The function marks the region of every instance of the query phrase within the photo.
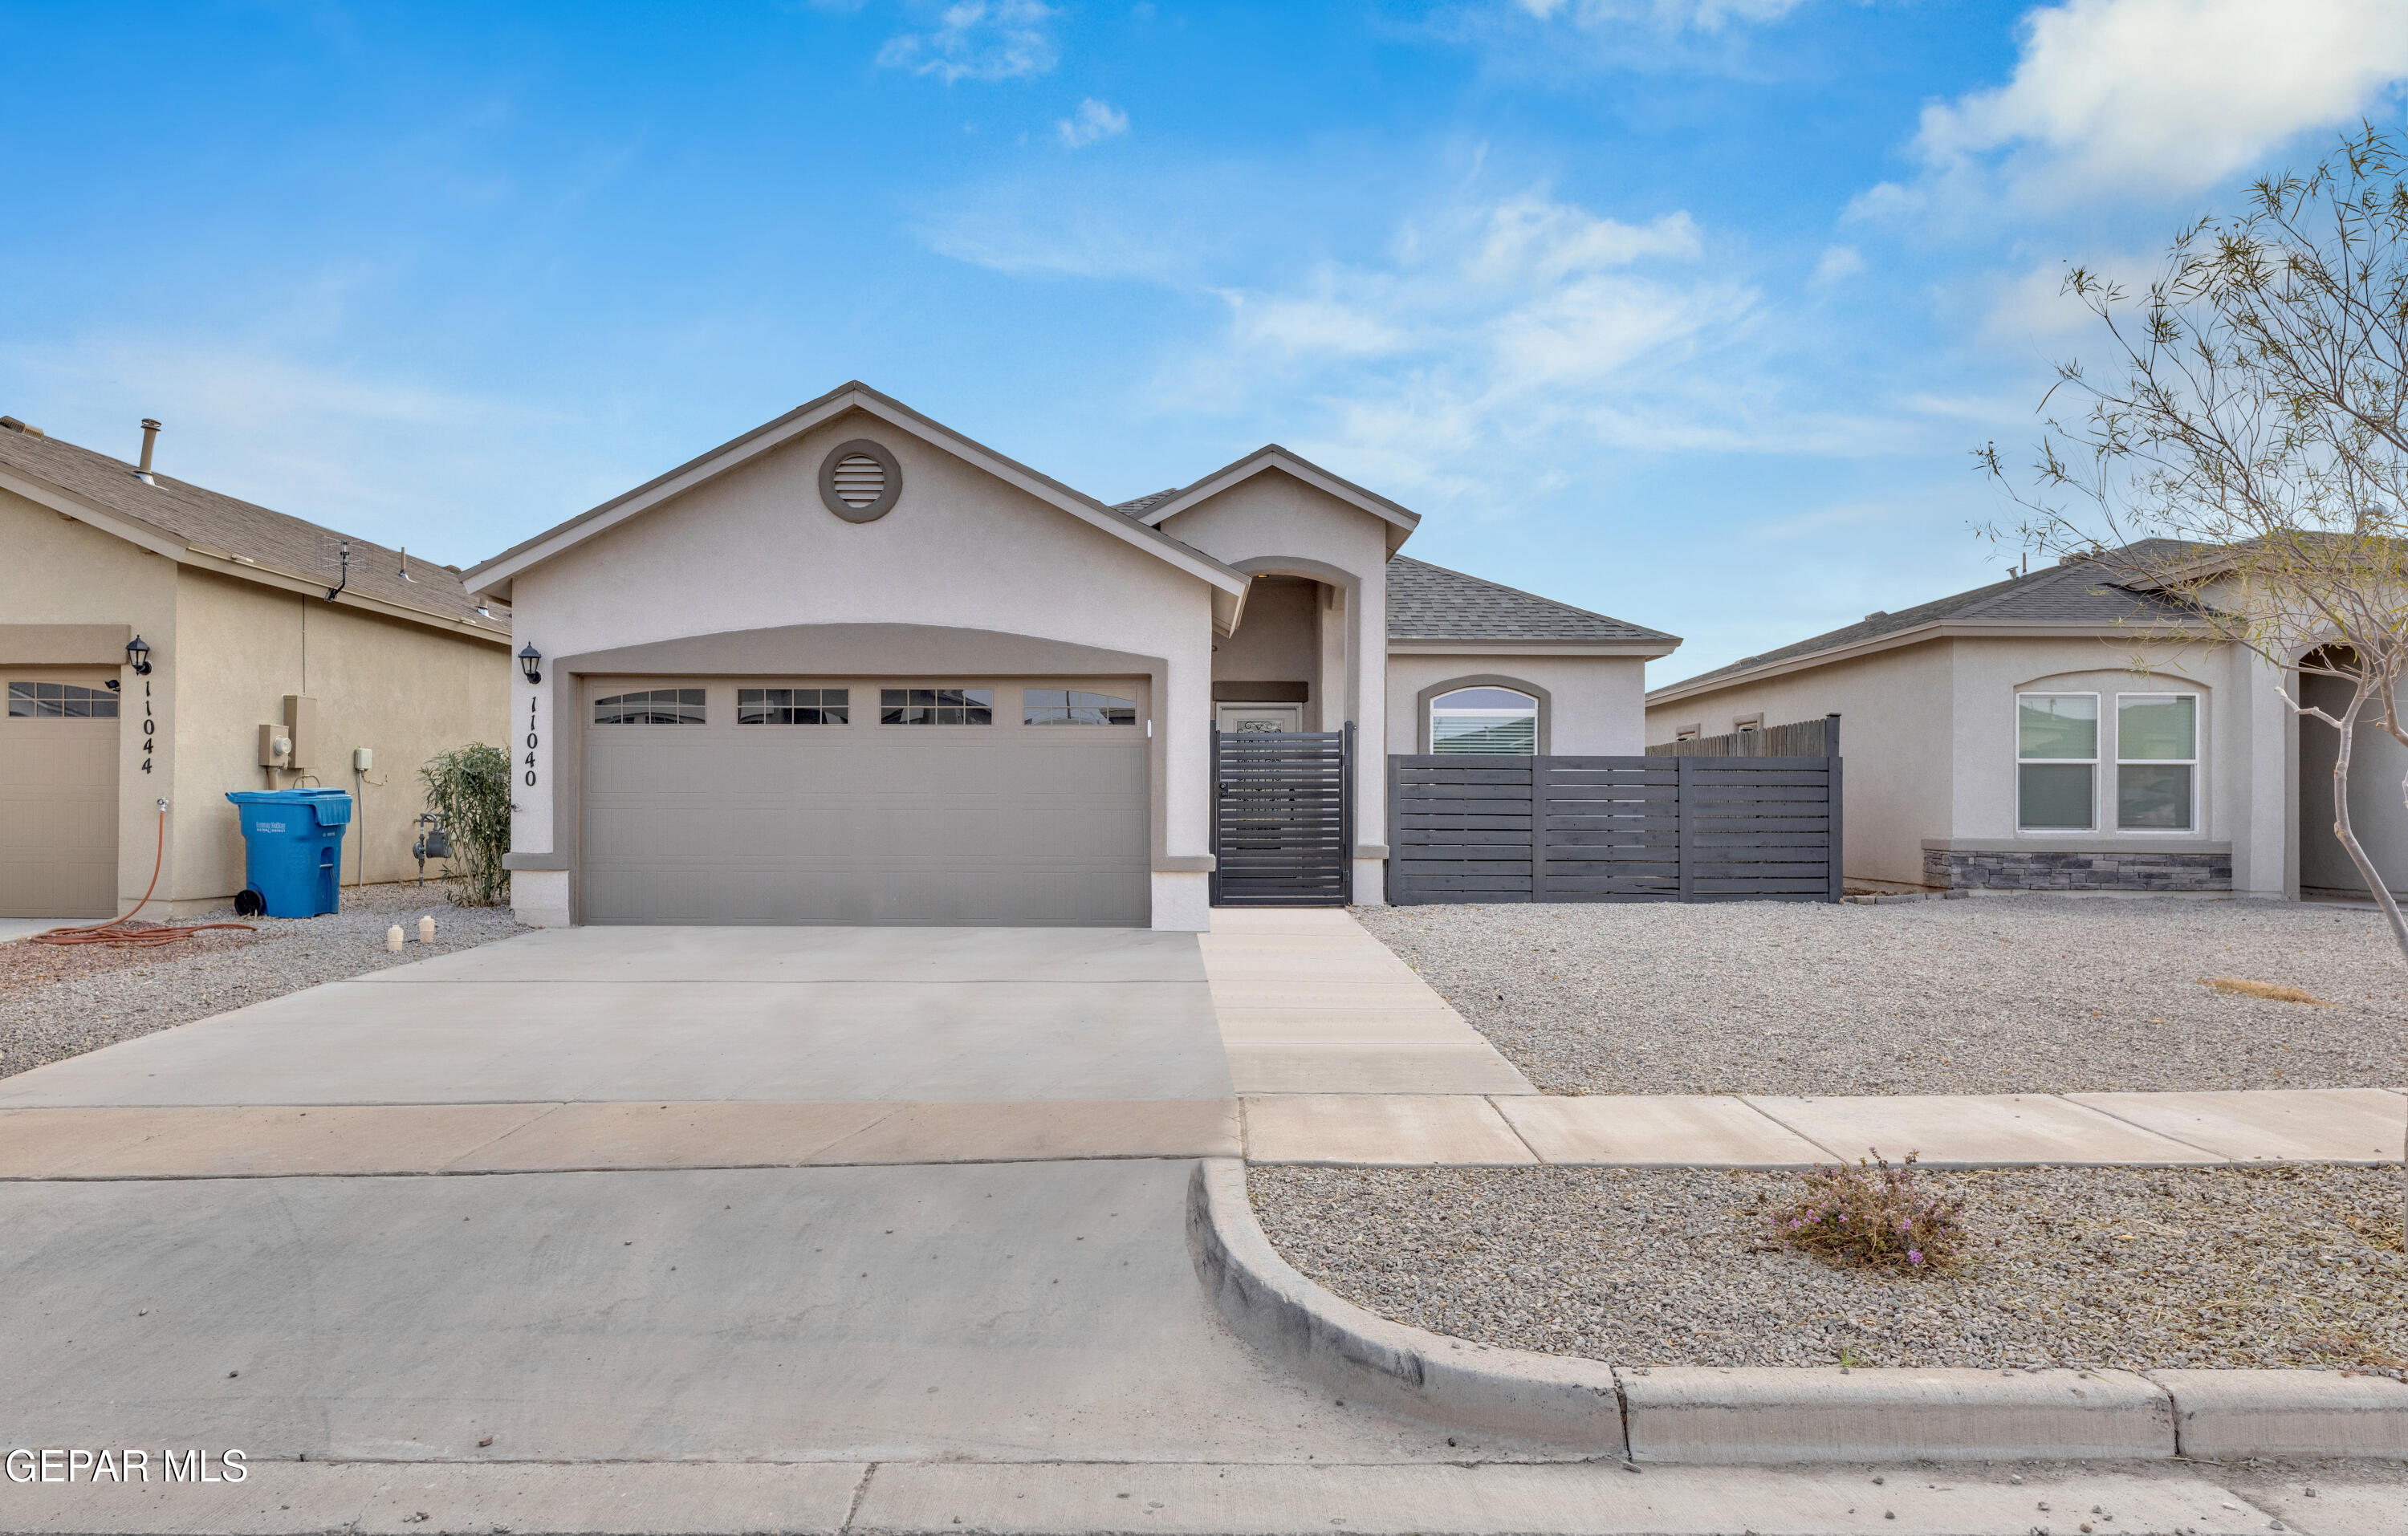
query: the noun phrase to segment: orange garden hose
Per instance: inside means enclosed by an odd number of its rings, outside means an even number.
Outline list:
[[[239,923],[215,923],[181,926],[156,926],[140,928],[127,926],[152,897],[164,861],[164,840],[166,807],[163,799],[159,812],[159,839],[152,877],[141,901],[122,917],[100,925],[56,929],[30,937],[28,942],[56,945],[103,944],[118,947],[153,947],[190,940],[194,934],[210,929],[238,929],[256,932],[254,925]]]

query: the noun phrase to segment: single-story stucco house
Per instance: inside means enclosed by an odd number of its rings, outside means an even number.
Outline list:
[[[2152,539],[2083,556],[1819,635],[1650,692],[1646,736],[1651,745],[1841,714],[1845,731],[1845,872],[1850,880],[1894,887],[2231,893],[2277,897],[2364,891],[2331,830],[2335,732],[2295,714],[2283,691],[2297,683],[2244,648],[2206,641],[2193,603],[2213,598],[2213,563],[2199,547]],[[2357,827],[2380,867],[2408,876],[2408,811],[2401,806],[2402,754],[2371,728],[2360,731],[2350,792]],[[2182,588],[2134,576],[2198,557],[2207,584]],[[2337,682],[2307,677],[2306,698],[2322,705]]]
[[[8,702],[0,721],[0,917],[74,918],[122,915],[158,882],[147,916],[187,913],[221,904],[243,887],[245,848],[228,792],[321,784],[360,797],[344,849],[343,882],[392,882],[415,874],[413,818],[424,808],[417,770],[432,755],[476,740],[497,741],[508,727],[509,617],[466,594],[456,571],[184,481],[152,467],[156,423],[147,421],[138,465],[61,441],[11,416],[0,423],[0,680]]]
[[[1399,556],[1417,514],[1271,445],[1185,486],[1111,506],[998,453],[856,381],[843,386],[468,570],[468,591],[509,605],[526,674],[515,685],[514,906],[529,923],[870,923],[1207,926],[1215,797],[1213,732],[1353,732],[1352,897],[1380,899],[1387,753],[1639,754],[1642,745],[1643,665],[1679,644],[1675,638]]]

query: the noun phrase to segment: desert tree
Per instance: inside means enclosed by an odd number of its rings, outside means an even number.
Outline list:
[[[2144,658],[2177,644],[2237,647],[2264,661],[2292,711],[2336,732],[2333,831],[2408,959],[2408,921],[2352,823],[2348,782],[2363,726],[2408,746],[2398,686],[2408,668],[2408,159],[2398,137],[2367,127],[2310,172],[2258,181],[2240,214],[2204,217],[2174,237],[2158,278],[2138,292],[2077,266],[2064,286],[2100,320],[2105,364],[2062,363],[2042,408],[2043,428],[2028,475],[2011,473],[1995,443],[1975,451],[1982,467],[2009,490],[2022,516],[1984,531],[1996,541],[2094,563],[2104,583],[2174,598],[2185,617],[2134,620]],[[2336,679],[2341,688],[2312,691],[2315,678]]]
[[[2408,958],[2408,930],[2390,883],[2356,832],[2349,785],[2361,731],[2370,726],[2408,750],[2399,688],[2408,662],[2408,165],[2401,138],[2366,124],[2309,172],[2258,180],[2238,214],[2204,217],[2175,236],[2157,279],[2137,293],[2083,266],[2070,269],[2064,288],[2094,312],[2103,332],[2101,366],[2066,361],[2040,408],[2044,425],[2028,477],[2010,474],[1994,443],[1976,452],[1982,467],[2010,490],[2021,519],[1985,530],[1997,541],[2094,562],[2103,583],[2173,599],[2181,618],[2136,619],[2138,665],[2148,666],[2172,643],[2240,648],[2264,664],[2293,712],[2336,732],[2332,831]]]

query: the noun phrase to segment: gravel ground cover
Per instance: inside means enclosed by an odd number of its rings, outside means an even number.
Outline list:
[[[1768,1241],[1766,1209],[1799,1197],[1796,1174],[1552,1168],[1368,1170],[1260,1167],[1248,1170],[1254,1206],[1273,1244],[1303,1273],[1377,1314],[1455,1337],[1625,1365],[2361,1369],[2408,1380],[2408,1256],[2400,1250],[2401,1174],[2395,1170],[2284,1165],[2182,1170],[2070,1169],[1924,1174],[1931,1184],[1967,1194],[1968,1244],[1957,1265],[1932,1275],[1841,1266]]]
[[[369,886],[344,890],[340,912],[306,920],[251,918],[256,933],[217,931],[158,949],[39,945],[22,940],[0,944],[0,1077],[332,981],[472,947],[525,931],[508,908],[464,909],[450,905],[439,883]],[[436,941],[423,947],[416,941],[417,920],[427,913],[437,919]],[[385,951],[386,929],[398,922],[408,940],[398,955]],[[236,920],[230,907],[219,912],[177,919],[178,924]]]
[[[2035,895],[1902,904],[1570,904],[1356,908],[1355,916],[1426,978],[1542,1090],[1560,1093],[1861,1095],[2381,1086],[2408,1081],[2408,972],[2372,910],[2283,902],[2064,898]],[[2230,977],[2306,989],[2329,1007],[2219,995],[2202,983]]]

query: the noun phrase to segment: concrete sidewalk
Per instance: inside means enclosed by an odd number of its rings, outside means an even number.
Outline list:
[[[1305,1094],[1247,1097],[1244,1101],[1246,1156],[1252,1162],[1349,1166],[1495,1166],[1523,1164],[1791,1169],[1882,1155],[1896,1162],[1914,1151],[1925,1167],[2165,1166],[2307,1161],[2375,1165],[2401,1162],[2408,1098],[2394,1091],[2369,1089],[2196,1093],[1837,1098]]]
[[[1524,1095],[1537,1093],[1533,1085],[1414,971],[1340,908],[1215,908],[1211,932],[1199,936],[1199,947],[1232,1075],[1241,1094]]]
[[[389,1536],[471,1530],[549,1536],[558,1533],[795,1532],[936,1536],[1124,1532],[1166,1536],[1484,1536],[1495,1531],[1547,1536],[2073,1536],[2084,1523],[2117,1536],[2261,1536],[2271,1529],[2315,1536],[2399,1536],[2408,1477],[2378,1469],[2086,1468],[2075,1472],[2034,1467],[1756,1469],[1655,1467],[1638,1473],[1613,1463],[1396,1467],[1192,1462],[1010,1464],[847,1461],[586,1465],[529,1463],[498,1457],[468,1465],[255,1462],[238,1486],[0,1485],[0,1529],[24,1533],[354,1532]]]

